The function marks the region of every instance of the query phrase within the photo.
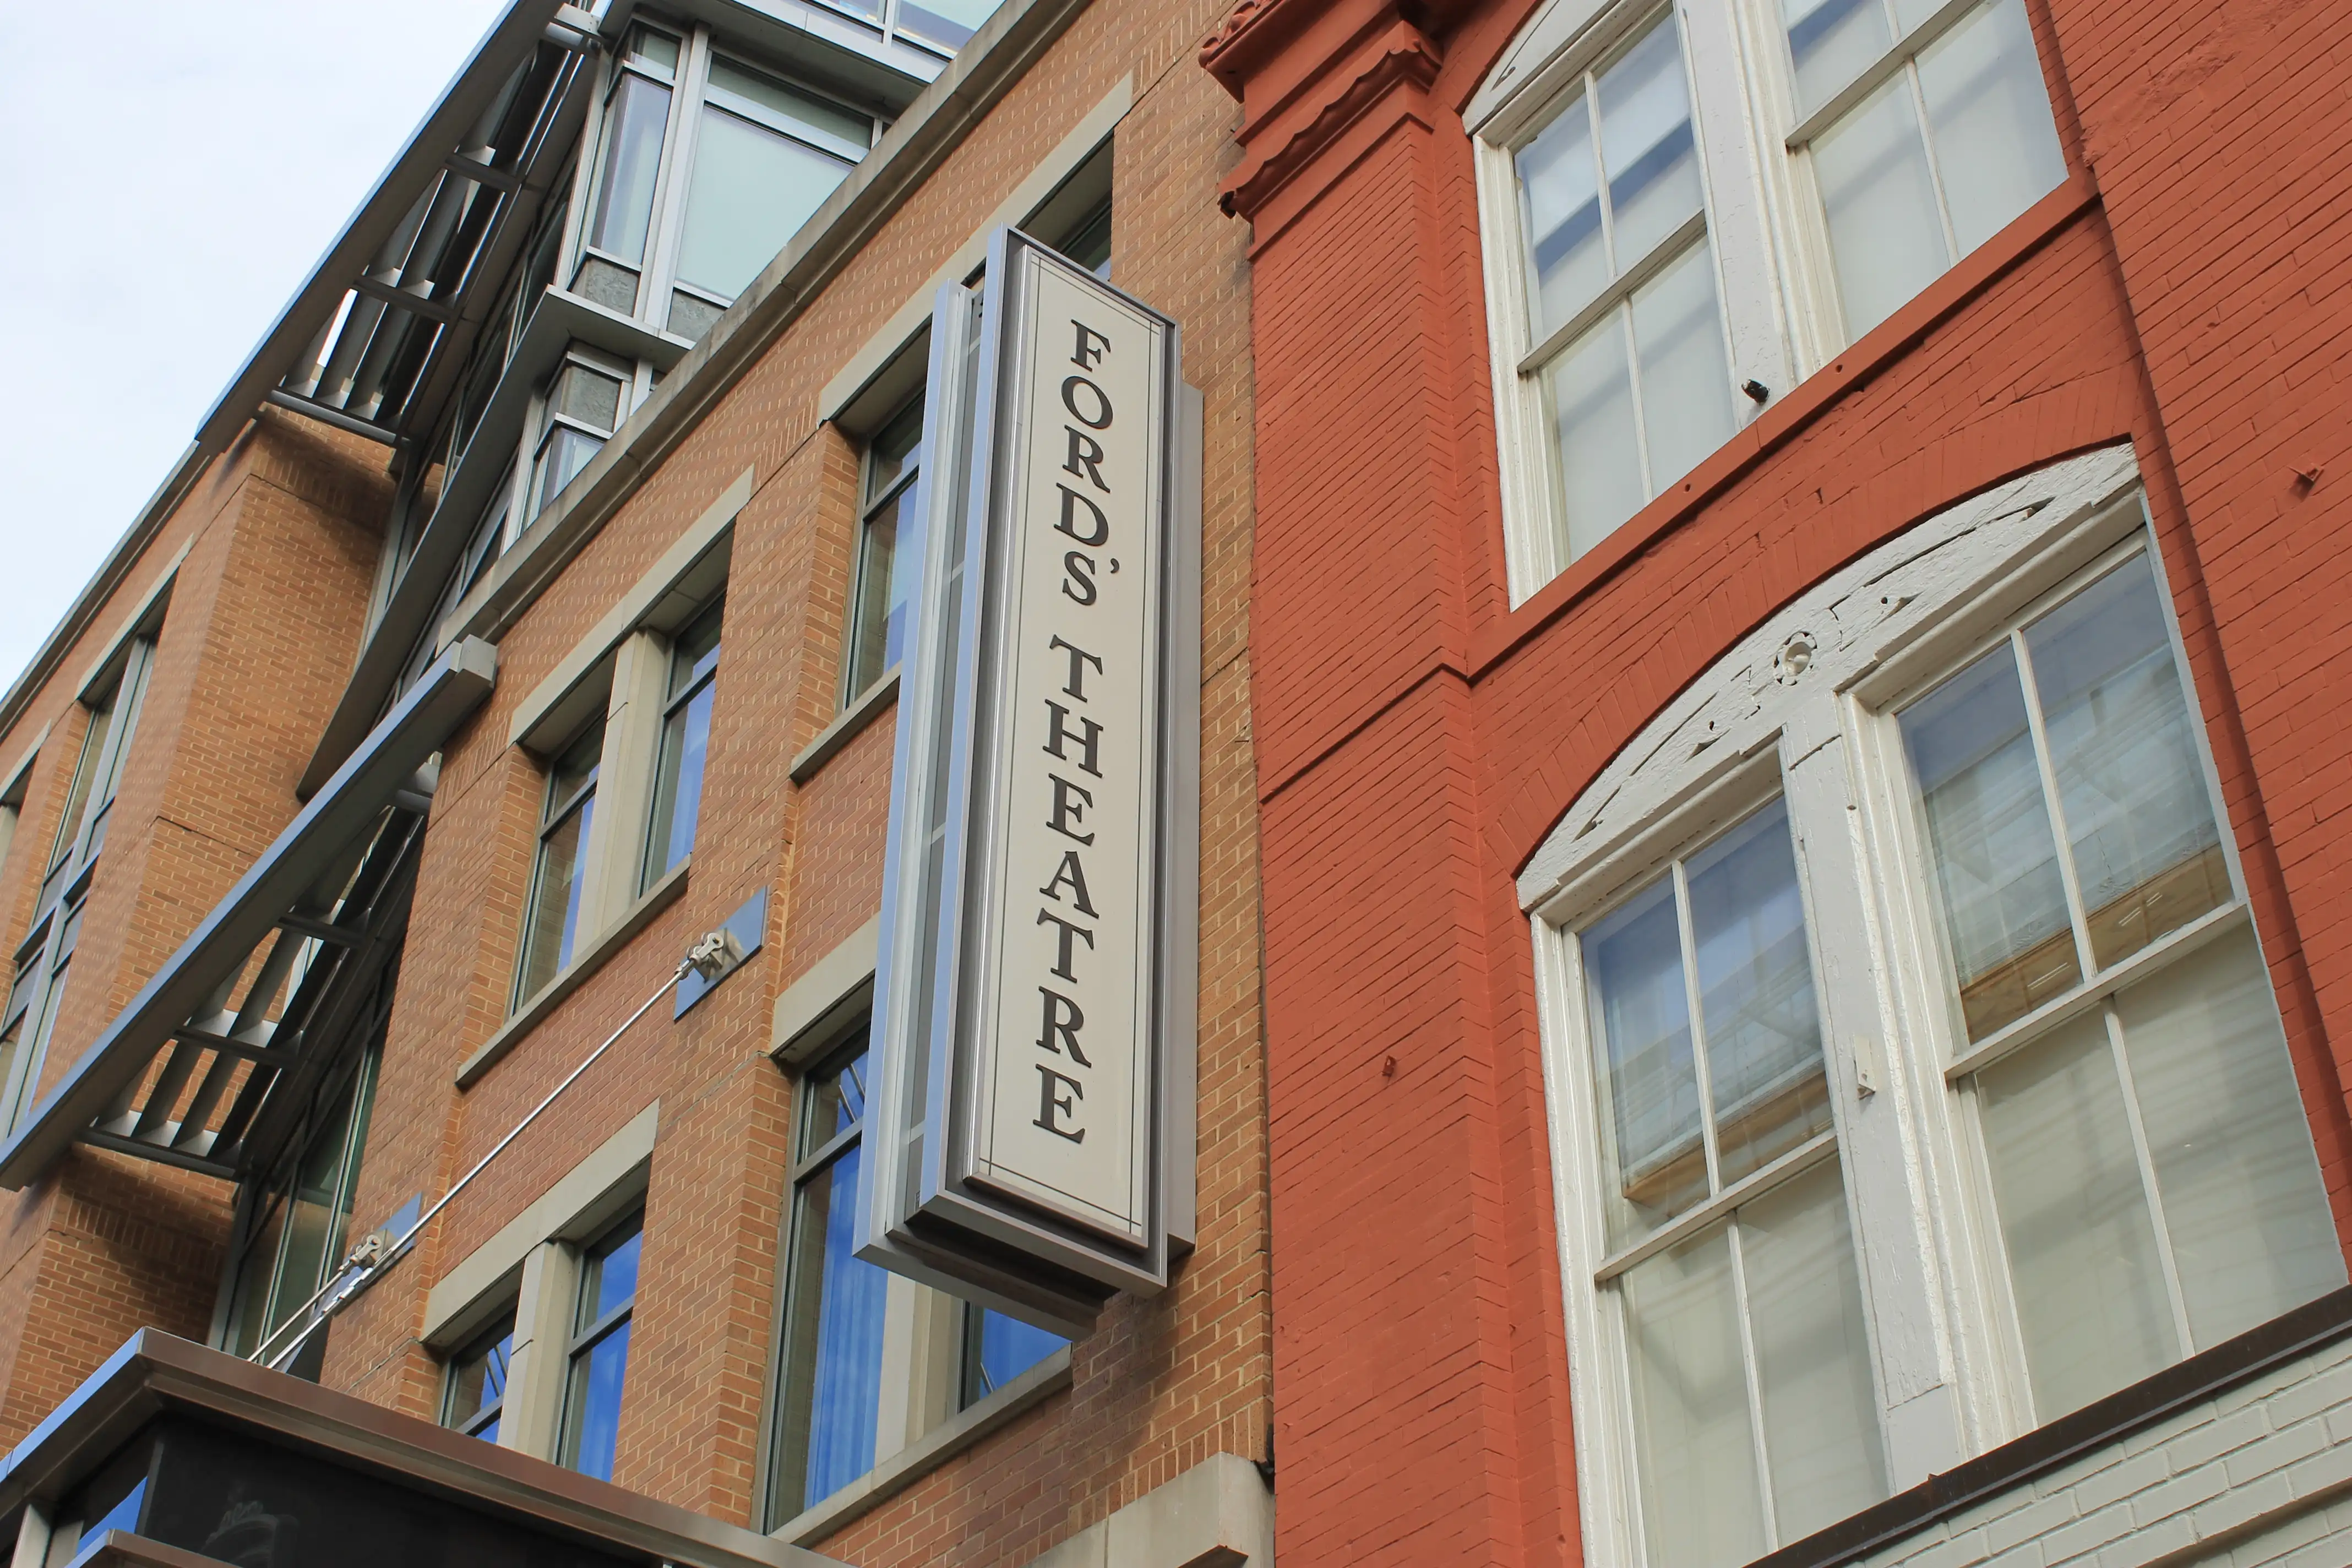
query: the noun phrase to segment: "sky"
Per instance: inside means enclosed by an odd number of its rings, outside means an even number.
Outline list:
[[[14,346],[14,371],[0,380],[0,690],[11,684],[178,458],[200,420],[494,18],[501,0],[397,0],[392,6],[341,0],[236,0],[227,6],[118,0],[95,35],[79,6],[11,6],[0,78],[0,338]]]

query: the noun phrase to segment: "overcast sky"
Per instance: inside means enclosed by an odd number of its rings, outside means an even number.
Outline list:
[[[499,0],[398,0],[389,6],[339,0],[237,0],[222,6],[130,0],[109,8],[102,34],[74,6],[11,6],[0,70],[0,339],[12,346],[12,364],[0,391],[0,690],[13,680],[179,456],[204,414],[494,17]]]

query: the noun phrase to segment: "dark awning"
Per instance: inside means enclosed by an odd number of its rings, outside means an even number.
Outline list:
[[[235,1179],[264,1163],[295,1122],[335,1047],[369,1025],[383,968],[397,956],[432,784],[422,770],[488,696],[495,681],[496,649],[471,637],[446,649],[146,984],[0,1151],[0,1188],[21,1189],[76,1141]]]

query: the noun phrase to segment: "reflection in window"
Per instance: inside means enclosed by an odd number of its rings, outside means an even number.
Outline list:
[[[340,1268],[348,1249],[348,1233],[375,1088],[379,1047],[373,1045],[358,1056],[340,1083],[320,1097],[307,1131],[291,1143],[275,1173],[244,1198],[236,1244],[232,1249],[232,1304],[223,1348],[247,1357],[274,1335],[273,1354],[292,1342],[292,1331],[282,1333]],[[327,1335],[315,1334],[289,1371],[315,1380]]]
[[[920,395],[895,415],[867,447],[862,489],[863,497],[850,607],[843,700],[851,701],[898,662],[905,651],[908,597],[919,547],[916,544],[924,406]]]
[[[1735,426],[1727,359],[1705,214],[1699,162],[1676,21],[1669,13],[1582,83],[1552,121],[1514,158],[1520,188],[1532,354],[1524,373],[1540,375],[1554,431],[1556,470],[1565,510],[1567,556],[1580,556],[1728,437]]]
[[[1583,933],[1580,942],[1597,1089],[1610,1258],[1601,1274],[1622,1304],[1641,1514],[1653,1567],[1731,1565],[1801,1537],[1885,1495],[1874,1394],[1861,1322],[1859,1279],[1832,1129],[1808,940],[1785,803],[1776,801],[1670,869]],[[1721,1219],[1701,1205],[1745,1181],[1744,1201]]]
[[[2228,861],[2181,667],[2148,555],[2133,553],[1903,710],[1899,721],[1962,1037],[1995,1058],[1961,1085],[1977,1101],[2036,1417],[2049,1420],[2344,1283],[2345,1270],[2268,978]]]
[[[448,1363],[440,1424],[495,1444],[499,1440],[504,1400],[514,1344],[515,1324],[511,1310],[501,1320],[478,1336]]]
[[[642,1217],[640,1214],[616,1226],[589,1249],[583,1260],[580,1290],[568,1355],[568,1371],[558,1463],[600,1479],[613,1479],[641,1250]]]
[[[535,519],[592,460],[619,424],[625,387],[622,375],[575,358],[565,361],[550,385],[539,448],[535,456],[529,518]]]
[[[723,605],[712,605],[673,642],[646,848],[639,889],[649,886],[687,857],[695,842],[709,734]]]
[[[679,40],[641,25],[633,28],[608,94],[596,185],[589,211],[585,241],[592,253],[583,258],[573,287],[587,298],[626,314],[635,309],[638,270],[645,263],[674,79],[679,58]]]
[[[1066,1339],[994,1310],[967,1302],[964,1309],[965,1339],[963,1347],[961,1404],[967,1408],[991,1394],[1070,1342]]]
[[[751,282],[870,148],[872,121],[721,57],[713,60],[694,153],[676,272],[680,282],[730,300]]]
[[[1001,0],[898,0],[897,25],[899,32],[950,54],[961,49],[989,19]]]
[[[517,1007],[555,976],[572,958],[579,931],[585,851],[589,842],[604,728],[601,716],[567,746],[550,769],[513,1004]]]
[[[866,1474],[875,1464],[887,1278],[883,1270],[856,1258],[867,1060],[862,1029],[856,1046],[824,1069],[806,1076],[800,1085],[787,1246],[779,1407],[770,1488],[771,1527]]]
[[[1919,30],[1939,8],[1927,0],[1785,0],[1784,14],[1801,116],[1812,115],[1858,84],[1869,91],[1809,138],[1849,338],[1860,336],[2061,182],[2065,170],[2023,0],[1989,0],[1938,33]]]

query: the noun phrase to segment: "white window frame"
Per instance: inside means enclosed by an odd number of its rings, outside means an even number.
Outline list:
[[[1551,0],[1525,23],[1466,107],[1477,194],[1509,598],[1515,608],[1571,564],[1549,420],[1529,324],[1523,226],[1514,158],[1580,89],[1579,84],[1670,7],[1680,30],[1702,180],[1704,224],[1712,256],[1738,430],[1849,346],[1809,144],[1867,92],[1847,87],[1801,122],[1779,0]],[[1877,86],[1987,0],[1949,0],[1855,79]],[[1603,300],[1632,290],[1639,270],[1603,289]],[[1765,390],[1762,402],[1742,390],[1751,381]],[[1577,334],[1554,333],[1556,351]]]
[[[2036,1426],[1973,1100],[1958,1084],[1992,1053],[1961,1040],[1894,716],[2015,626],[2139,550],[2153,563],[2235,895],[2233,903],[2094,977],[2074,994],[2099,997],[2215,931],[2252,928],[2236,838],[2129,449],[2112,448],[2053,465],[1920,523],[1785,606],[1665,708],[1587,789],[1531,858],[1517,889],[1529,921],[1550,1132],[1585,1557],[1596,1568],[1643,1563],[1623,1346],[1610,1294],[1591,1282],[1610,1254],[1596,1174],[1602,1167],[1579,933],[1677,856],[1691,853],[1777,794],[1788,802],[1863,1301],[1889,1489],[1897,1492]],[[2041,1012],[1989,1042],[2053,1026]]]

